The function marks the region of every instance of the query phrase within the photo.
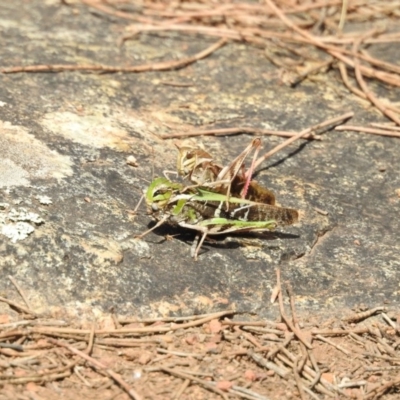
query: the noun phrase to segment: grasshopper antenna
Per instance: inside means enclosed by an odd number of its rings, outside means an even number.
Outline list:
[[[155,161],[154,152],[154,148],[152,145],[151,150],[152,148],[152,154],[151,159],[152,161],[151,166],[152,164],[151,175],[151,180],[155,179],[154,178],[154,165]]]

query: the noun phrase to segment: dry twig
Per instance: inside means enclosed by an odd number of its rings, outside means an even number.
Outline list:
[[[335,124],[341,123],[353,117],[354,113],[353,112],[349,112],[344,115],[326,120],[320,123],[306,129],[300,132],[294,136],[273,148],[257,160],[255,164],[254,169],[255,169],[266,159],[289,145],[295,141],[312,132],[323,129],[332,129]]]
[[[280,270],[278,269],[276,270],[277,280],[277,284],[280,288],[279,295],[278,294],[279,304],[280,314],[282,319],[291,330],[297,337],[308,349],[312,349],[312,346],[303,335],[301,331],[294,326],[288,318],[285,313],[283,303],[283,299],[281,286],[280,279]]]
[[[57,65],[53,64],[47,65],[21,66],[4,68],[0,69],[0,72],[8,74],[11,73],[30,72],[34,73],[47,72],[80,71],[103,73],[113,73],[117,72],[126,73],[138,73],[152,71],[164,71],[180,69],[207,57],[226,44],[227,40],[225,39],[221,39],[206,49],[193,56],[174,61],[155,62],[148,64],[126,67],[119,67],[100,65]]]
[[[122,379],[121,376],[105,366],[104,364],[97,360],[91,357],[87,354],[71,346],[57,340],[48,338],[48,341],[53,344],[63,347],[67,348],[70,352],[79,356],[87,361],[90,365],[99,370],[106,373],[108,375],[124,389],[129,395],[132,399],[137,400],[141,400],[143,396],[141,396]]]

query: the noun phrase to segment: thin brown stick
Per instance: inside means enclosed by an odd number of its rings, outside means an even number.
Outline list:
[[[193,56],[174,61],[168,61],[128,67],[119,67],[99,65],[54,65],[45,65],[23,66],[9,67],[0,69],[0,72],[5,73],[36,72],[34,73],[45,72],[81,71],[93,72],[108,73],[122,72],[120,73],[138,73],[152,71],[163,71],[180,69],[207,57],[227,43],[227,39],[221,39],[206,49]]]
[[[353,117],[354,113],[353,112],[349,112],[341,116],[329,119],[320,123],[310,127],[300,132],[291,138],[285,141],[272,149],[257,160],[255,164],[255,169],[266,159],[289,145],[295,141],[310,133],[314,131],[329,127],[330,130],[333,126],[337,124],[347,120]]]
[[[298,373],[301,373],[303,370],[307,362],[308,358],[308,351],[302,343],[300,343],[301,353],[302,351],[302,356],[299,361],[297,367]],[[298,325],[296,325],[297,329],[300,329]]]
[[[12,349],[13,350],[22,352],[23,350],[24,352],[24,348],[23,346],[19,344],[9,343],[0,342],[0,348]]]
[[[307,350],[308,356],[315,371],[316,375],[315,377],[309,386],[310,389],[317,385],[321,378],[322,374],[321,370],[319,368],[318,363],[317,363],[313,354],[312,351]]]
[[[118,318],[119,324],[129,324],[133,323],[142,324],[152,324],[161,322],[168,323],[172,322],[173,323],[178,323],[188,321],[192,321],[199,320],[205,318],[211,317],[218,318],[219,313],[209,313],[205,314],[191,315],[186,316],[174,317],[166,317],[144,318]],[[235,314],[235,311],[231,310],[229,314]],[[228,321],[223,319],[222,323],[223,325],[225,321],[229,325]],[[251,322],[247,322],[243,321],[243,324],[251,324]],[[254,322],[258,324],[264,323],[259,321]]]
[[[125,35],[121,38],[121,42],[133,37],[135,37],[138,33],[147,32],[176,31],[180,32],[200,34],[243,42],[243,41],[264,47],[265,47],[265,40],[257,37],[252,33],[244,31],[238,32],[233,29],[216,27],[202,26],[196,26],[188,24],[170,24],[161,26],[145,25],[139,25],[135,25],[136,30],[132,33]],[[272,37],[276,35],[270,31],[266,31],[271,33]]]
[[[350,323],[354,322],[358,322],[362,320],[366,319],[377,313],[378,313],[382,312],[386,310],[386,308],[382,306],[379,306],[359,313],[353,314],[349,316],[342,318],[342,321]]]
[[[249,326],[245,325],[247,326],[243,326],[243,330],[250,331],[256,333],[265,333],[272,334],[278,336],[283,336],[286,334],[282,331],[280,331],[276,329],[263,328],[254,326]],[[277,341],[281,341],[280,337],[275,340]],[[270,338],[266,339],[275,341],[274,339]]]
[[[346,87],[354,94],[362,99],[364,99],[369,103],[370,103],[367,98],[366,94],[361,90],[360,90],[351,84],[347,73],[347,69],[345,65],[341,60],[337,65],[338,65],[342,80]],[[399,112],[400,111],[398,108],[391,104],[386,104],[386,108],[395,112]]]
[[[124,389],[132,399],[137,400],[142,400],[142,396],[141,396],[123,380],[121,376],[105,366],[104,364],[81,351],[69,345],[54,339],[49,338],[48,341],[53,344],[68,349],[72,353],[77,355],[84,359],[91,365],[95,368],[101,371],[106,373],[108,375]]]
[[[384,136],[396,137],[400,137],[400,133],[399,132],[395,132],[392,130],[377,129],[366,127],[368,126],[347,125],[340,125],[336,127],[335,128],[336,131],[353,131],[358,132],[369,133],[373,135]]]
[[[280,10],[275,7],[274,11],[285,24],[288,27],[298,33],[298,36],[291,34],[254,28],[249,28],[241,29],[239,33],[237,30],[225,28],[205,26],[201,25],[167,24],[154,26],[150,25],[137,26],[136,33],[150,31],[161,31],[168,30],[181,31],[189,33],[203,34],[240,41],[244,41],[265,47],[265,40],[271,40],[271,38],[280,39],[297,43],[309,44],[318,47],[329,54],[347,64],[349,67],[354,68],[354,62],[343,54],[351,55],[351,51],[337,46],[328,45],[329,41],[327,38],[318,38],[303,30],[289,20]],[[377,70],[366,66],[361,66],[362,72],[367,77],[374,78],[395,86],[400,86],[400,78],[395,74]],[[351,38],[338,40],[338,38],[330,39],[331,42],[344,43],[352,43],[355,38]],[[398,37],[389,37],[387,34],[388,39],[398,40]],[[366,41],[367,43],[377,42],[371,39]],[[358,57],[363,58],[361,54]]]
[[[299,364],[301,360],[301,357],[298,357],[293,364],[293,368],[292,368],[296,384],[298,390],[300,395],[301,400],[307,400],[303,389],[303,385],[297,369]]]
[[[65,371],[67,372],[51,374],[47,374],[43,376],[36,376],[14,377],[10,377],[6,379],[8,380],[3,380],[4,383],[21,384],[25,384],[31,382],[46,382],[57,381],[63,378],[65,378],[71,375],[73,373],[70,371]]]
[[[358,58],[362,59],[370,63],[397,74],[400,74],[400,66],[397,65],[392,63],[384,62],[383,60],[377,59],[369,55],[369,54],[365,49],[361,49],[363,50],[360,50],[361,54],[358,54]]]
[[[266,3],[272,10],[285,24],[288,27],[296,32],[302,37],[306,39],[316,46],[326,51],[330,54],[335,57],[339,60],[344,62],[348,65],[355,68],[355,63],[347,57],[341,53],[348,52],[336,46],[327,45],[319,39],[295,25],[290,19],[286,17],[284,13],[270,0],[265,0]],[[373,68],[363,67],[365,66],[360,66],[359,68],[362,73],[369,77],[373,77],[381,80],[396,86],[400,86],[400,79],[396,75],[374,70]]]
[[[86,351],[85,349],[86,354],[90,355],[92,351],[93,347],[94,340],[95,334],[95,322],[93,322],[92,325],[91,330],[89,336],[88,345]]]
[[[235,326],[234,329],[237,332],[243,337],[256,347],[259,350],[263,348],[263,347],[251,334],[247,332],[243,332],[238,326]]]
[[[269,400],[269,398],[254,392],[244,387],[236,386],[238,385],[233,385],[229,392],[230,393],[239,397],[250,400]]]
[[[315,329],[311,330],[312,335],[316,335],[319,334],[325,336],[341,336],[351,334],[356,334],[361,335],[369,332],[369,328],[367,327],[358,327],[360,328],[348,329],[350,330],[339,329],[325,330]]]
[[[181,386],[179,387],[177,391],[172,397],[173,400],[179,400],[179,399],[187,388],[188,388],[190,383],[190,379],[185,379]]]
[[[168,332],[198,326],[203,324],[213,319],[217,319],[227,315],[230,315],[236,313],[232,310],[228,310],[210,314],[203,318],[186,323],[169,326],[155,326],[139,328],[126,328],[106,330],[95,330],[95,335],[104,334],[118,335],[125,334],[136,334],[157,333]],[[61,333],[85,335],[90,334],[91,330],[85,329],[59,328],[55,327],[50,329],[41,326],[31,328],[31,332],[43,334],[56,334]]]
[[[31,307],[28,300],[23,291],[19,285],[16,281],[12,276],[8,276],[8,277],[13,284],[24,301],[27,307],[31,310]]]
[[[298,321],[295,308],[294,296],[292,287],[289,281],[285,283],[287,293],[289,297],[289,301],[292,315],[292,321],[294,326],[296,326],[298,325]]]
[[[371,126],[378,128],[381,128],[385,130],[391,130],[399,132],[400,131],[400,127],[392,125],[390,125],[387,123],[371,123]]]
[[[178,352],[180,351],[167,350],[162,348],[158,348],[156,349],[158,353],[175,355],[181,357],[187,357],[198,358],[202,358],[203,356],[203,354],[190,353]]]
[[[293,325],[300,331],[300,327],[298,323],[297,315],[295,307],[295,301],[294,296],[293,289],[290,283],[291,282],[286,282],[285,285],[287,293],[289,297],[289,301],[291,310],[292,318]],[[307,361],[308,356],[308,352],[306,348],[303,343],[300,342],[300,346],[303,356],[299,358],[295,364],[296,366],[296,373],[301,373]]]
[[[394,329],[399,333],[400,333],[400,325],[395,323],[396,322],[392,321],[386,313],[383,313],[381,314],[384,320]]]
[[[280,313],[283,320],[288,326],[291,330],[296,336],[308,349],[312,349],[312,346],[306,339],[303,335],[301,331],[295,327],[286,315],[284,309],[283,302],[283,298],[281,286],[280,276],[280,272],[279,267],[276,271],[277,279],[277,284],[280,288],[279,294],[278,296]]]
[[[383,104],[374,94],[369,88],[365,81],[363,77],[362,72],[358,58],[356,57],[359,45],[364,37],[362,37],[355,41],[353,47],[353,52],[355,56],[353,62],[354,62],[354,66],[356,79],[359,85],[369,101],[379,110],[386,116],[398,125],[400,125],[400,118],[393,112],[383,105]]]
[[[384,367],[386,366],[376,367],[364,367],[365,371],[375,372],[378,371],[396,371],[400,369],[400,365],[398,366],[390,366]]]
[[[286,348],[292,340],[294,336],[294,332],[290,332],[285,339],[283,343],[268,352],[266,358],[269,359],[273,359],[279,351],[281,351],[282,348]]]
[[[283,361],[289,366],[293,369],[293,364],[296,359],[296,357],[285,348],[283,348],[282,351],[283,354],[278,354],[277,357]],[[336,389],[332,384],[325,380],[325,379],[321,378],[320,383],[315,386],[323,393],[330,395],[333,395],[330,391]],[[305,365],[303,375],[305,377],[310,381],[317,375],[315,371],[309,367],[310,366]]]
[[[351,84],[347,73],[347,69],[344,62],[340,61],[337,63],[341,76],[342,80],[346,87],[353,93],[359,97],[363,99],[367,99],[366,95],[360,90]]]
[[[342,0],[342,6],[341,10],[340,19],[338,27],[338,31],[341,32],[343,31],[344,26],[348,9],[348,0]]]
[[[155,20],[143,17],[137,14],[132,14],[114,9],[106,6],[103,2],[96,0],[80,0],[85,4],[103,13],[113,16],[125,19],[137,21],[144,23],[157,23],[157,21]]]
[[[222,325],[235,326],[239,326],[243,325],[250,326],[259,326],[263,327],[267,326],[271,326],[276,328],[279,327],[279,324],[275,322],[266,320],[260,321],[234,321],[230,320],[226,317],[222,322],[221,320]]]
[[[284,368],[278,366],[273,362],[269,361],[260,355],[251,350],[247,351],[247,355],[253,359],[257,364],[263,367],[273,371],[278,375],[284,379],[288,379],[290,372],[290,371]]]
[[[378,387],[374,388],[367,393],[364,398],[366,400],[372,399],[372,398],[376,399],[383,395],[389,389],[397,386],[400,385],[400,379],[396,379],[389,382]]]
[[[18,383],[20,384],[29,382],[33,381],[35,382],[40,381],[44,381],[57,380],[53,378],[58,376],[59,374],[63,374],[68,373],[62,376],[68,376],[71,374],[71,370],[75,367],[80,360],[76,360],[65,365],[61,367],[55,368],[40,372],[40,371],[32,375],[27,375],[22,377],[18,377],[7,375],[0,375],[0,381],[5,382],[14,383],[14,384]]]
[[[399,77],[395,74],[385,72],[376,70],[376,69],[360,65],[359,68],[362,73],[369,78],[374,78],[390,85],[400,87],[400,81]],[[338,52],[330,52],[330,54],[334,55],[337,59],[343,62],[350,67],[355,68],[354,61],[349,58]]]
[[[330,340],[320,335],[315,335],[315,338],[324,342],[330,345],[343,352],[346,356],[350,356],[352,354],[347,350],[342,347],[343,346],[338,345]]]
[[[96,340],[94,344],[96,346],[100,345],[104,346],[119,347],[139,347],[143,345],[158,345],[160,344],[160,340],[154,339],[146,339],[118,338],[106,338],[102,339],[96,338]]]
[[[198,130],[181,132],[165,135],[159,136],[163,139],[166,139],[188,137],[203,136],[211,135],[220,136],[228,135],[245,134],[243,133],[250,134],[259,136],[268,135],[272,135],[284,137],[292,137],[296,135],[296,132],[282,131],[269,130],[247,127],[238,127],[236,128],[224,128],[218,129]],[[311,134],[307,134],[302,138],[313,140],[322,140],[319,136]]]
[[[35,316],[38,316],[38,314],[31,310],[17,303],[6,298],[0,296],[0,302],[3,302],[8,304],[12,307],[27,314]]]
[[[351,131],[360,132],[378,135],[383,136],[396,137],[400,137],[400,132],[395,132],[391,130],[376,129],[367,127],[351,125],[340,125],[336,127],[335,126],[335,130],[340,131]]]
[[[384,360],[386,361],[399,363],[400,361],[400,357],[384,356],[383,355],[366,352],[363,353],[363,356],[368,357]]]
[[[219,389],[209,382],[193,376],[192,375],[188,375],[179,371],[177,371],[171,368],[165,367],[160,367],[159,370],[160,370],[183,379],[185,380],[188,379],[191,381],[197,382],[209,390],[214,392],[220,395],[223,399],[228,400],[228,398],[225,393],[224,393]]]

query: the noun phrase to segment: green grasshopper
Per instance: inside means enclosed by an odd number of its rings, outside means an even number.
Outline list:
[[[250,181],[255,160],[262,142],[257,138],[252,141],[248,147],[240,154],[227,166],[223,167],[215,163],[211,155],[205,151],[197,147],[185,146],[180,147],[176,145],[179,151],[177,166],[178,174],[191,181],[193,184],[205,187],[209,187],[214,191],[224,194],[228,197],[231,195],[266,204],[275,205],[275,197],[273,192],[261,186],[255,181]],[[244,160],[254,148],[255,150],[252,166],[246,173],[244,170]]]
[[[188,188],[179,183],[174,183],[165,178],[156,178],[148,188],[145,197],[149,213],[158,221],[155,226],[138,236],[142,238],[150,232],[165,223],[197,231],[201,236],[192,254],[195,260],[204,241],[207,236],[243,232],[261,232],[272,230],[278,225],[290,225],[298,220],[298,212],[292,209],[279,207],[236,197],[228,197],[224,194],[211,191],[204,187]],[[228,210],[223,206],[226,202],[229,206]]]

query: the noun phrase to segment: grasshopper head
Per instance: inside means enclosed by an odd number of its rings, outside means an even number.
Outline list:
[[[156,178],[150,185],[147,190],[146,195],[146,201],[148,208],[151,213],[163,210],[167,206],[171,196],[182,188],[180,184],[174,183],[165,178]]]
[[[180,147],[176,145],[179,151],[177,162],[177,170],[179,175],[185,177],[189,176],[199,167],[205,162],[211,162],[213,157],[205,151],[201,149],[196,147],[184,146]]]

